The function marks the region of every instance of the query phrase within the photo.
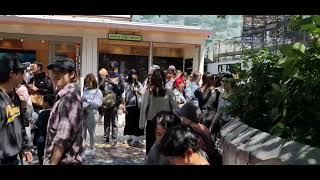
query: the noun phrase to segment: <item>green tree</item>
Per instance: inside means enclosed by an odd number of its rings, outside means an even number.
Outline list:
[[[232,106],[228,111],[232,114],[241,118],[241,120],[251,126],[281,137],[318,147],[320,147],[320,70],[320,43],[319,39],[320,31],[320,16],[312,16],[305,18],[301,16],[294,16],[292,23],[292,29],[304,32],[310,35],[311,39],[308,43],[296,43],[293,45],[287,45],[280,48],[280,52],[274,53],[267,49],[253,52],[248,52],[243,64],[243,70],[239,71],[239,79],[233,95],[231,98]]]

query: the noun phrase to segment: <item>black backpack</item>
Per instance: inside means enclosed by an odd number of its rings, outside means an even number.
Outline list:
[[[216,98],[214,102],[214,106],[216,110],[218,108],[219,98],[221,93],[220,92],[217,88],[216,90],[215,88]]]
[[[213,120],[216,113],[215,109],[216,110],[217,110],[219,101],[219,97],[221,93],[220,94],[219,90],[215,89],[216,97],[213,103],[213,110],[211,106],[205,106],[206,104],[210,98],[212,94],[212,91],[209,92],[206,98],[203,103],[204,103],[201,108],[201,110],[203,114],[202,121],[203,123],[210,122]]]

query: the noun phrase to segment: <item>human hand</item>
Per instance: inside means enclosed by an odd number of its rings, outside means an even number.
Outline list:
[[[138,92],[139,90],[139,88],[135,87],[134,87],[133,91]]]
[[[31,151],[27,151],[23,153],[24,157],[23,159],[27,162],[30,163],[33,161],[33,157]]]
[[[104,80],[107,82],[111,84],[115,84],[113,80],[108,77]]]
[[[123,113],[125,113],[127,116],[128,113],[125,107],[122,109]]]
[[[33,91],[38,91],[39,90],[35,85],[31,84],[30,86],[29,84],[29,88]]]

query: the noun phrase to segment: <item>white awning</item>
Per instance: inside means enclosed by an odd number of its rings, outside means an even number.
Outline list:
[[[52,24],[70,25],[79,26],[83,26],[107,28],[129,29],[138,30],[145,30],[163,32],[177,32],[184,33],[197,34],[201,36],[210,36],[214,34],[213,32],[199,28],[200,27],[188,26],[174,25],[164,24],[142,23],[138,22],[120,21],[103,18],[98,16],[86,17],[66,15],[0,15],[0,21],[6,21],[28,23]]]

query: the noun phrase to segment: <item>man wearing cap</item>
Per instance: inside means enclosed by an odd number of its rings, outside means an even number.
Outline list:
[[[82,164],[84,157],[84,153],[82,133],[83,129],[82,127],[83,121],[81,117],[81,112],[82,106],[80,92],[75,83],[76,79],[76,68],[73,60],[65,57],[55,58],[55,61],[47,67],[50,72],[50,76],[57,91],[56,102],[52,108],[48,123],[45,151],[44,164],[47,165],[73,165]]]
[[[175,80],[176,70],[175,66],[171,65],[170,65],[167,71],[166,78],[167,80],[166,81],[165,88],[168,89],[173,90],[173,85]]]
[[[111,136],[112,140],[111,145],[116,147],[118,135],[118,119],[117,115],[118,109],[120,104],[125,105],[124,98],[124,91],[125,81],[123,75],[119,73],[119,63],[116,61],[110,61],[107,66],[107,70],[108,74],[106,78],[102,80],[102,81],[99,88],[104,90],[102,91],[104,96],[102,107],[103,107],[104,115],[104,137],[105,143],[110,143],[110,138],[109,140],[110,133],[110,129],[111,131]]]
[[[22,160],[22,156],[28,162],[32,162],[32,154],[30,150],[30,146],[28,144],[28,138],[25,129],[24,125],[21,118],[20,108],[13,104],[11,99],[8,94],[12,92],[18,85],[22,83],[25,73],[26,66],[22,64],[15,58],[7,55],[8,56],[1,56],[0,61],[0,165],[19,165],[18,154]]]
[[[187,125],[190,126],[193,131],[198,137],[200,141],[200,148],[206,153],[207,157],[206,157],[211,165],[221,165],[221,157],[216,149],[215,149],[213,141],[212,141],[210,132],[207,127],[206,127],[199,122],[201,122],[202,114],[200,109],[196,104],[195,102],[190,101],[185,104],[179,109],[174,110],[175,114],[180,117],[181,117],[182,121],[182,123]]]

